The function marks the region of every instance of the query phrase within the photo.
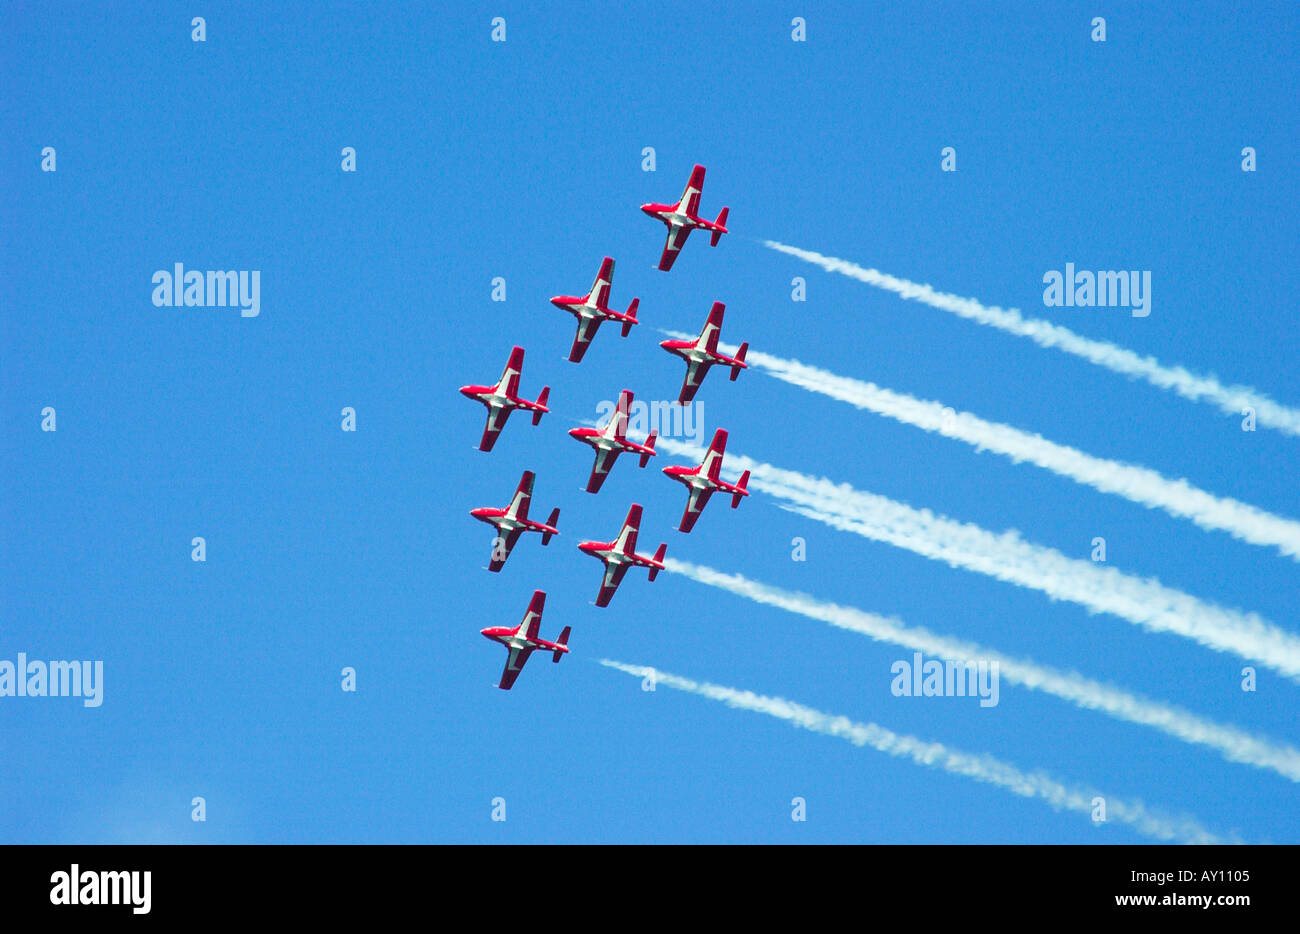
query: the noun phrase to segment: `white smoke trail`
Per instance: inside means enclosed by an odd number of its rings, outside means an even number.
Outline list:
[[[1257,615],[1215,605],[1149,579],[1138,578],[1092,562],[1070,558],[1054,549],[1024,541],[1015,530],[998,534],[877,495],[728,453],[722,469],[727,476],[749,468],[751,488],[785,501],[781,507],[842,530],[900,547],[952,566],[976,572],[1083,606],[1091,612],[1109,613],[1151,631],[1181,635],[1217,651],[1229,652],[1270,667],[1300,682],[1300,639]],[[659,449],[701,459],[704,449],[661,437]]]
[[[1133,695],[1115,686],[1091,680],[1073,672],[1064,672],[1026,659],[1012,657],[960,639],[935,634],[923,628],[907,626],[900,621],[766,585],[741,576],[671,558],[666,561],[667,570],[765,605],[776,607],[865,636],[933,656],[962,662],[972,660],[998,664],[999,677],[1027,688],[1053,695],[1084,709],[1102,712],[1119,720],[1156,729],[1185,742],[1214,749],[1226,759],[1275,772],[1291,780],[1300,782],[1300,750],[1252,735],[1235,727],[1218,724],[1174,706]]]
[[[1043,800],[1056,810],[1066,810],[1091,816],[1095,809],[1094,799],[1104,798],[1107,818],[1117,820],[1154,839],[1202,844],[1227,842],[1201,826],[1193,817],[1170,817],[1151,811],[1141,802],[1112,799],[1090,789],[1066,786],[1041,772],[1025,773],[1015,766],[985,754],[969,753],[893,731],[871,722],[857,722],[783,699],[705,682],[698,682],[651,668],[601,658],[600,664],[642,678],[653,672],[655,683],[727,704],[733,708],[767,714],[807,730],[842,739],[899,758],[910,759],[914,763],[1003,788],[1019,796]]]
[[[1247,406],[1255,411],[1257,424],[1300,437],[1300,410],[1280,404],[1254,388],[1237,385],[1225,386],[1214,377],[1194,374],[1182,367],[1164,366],[1151,356],[1143,357],[1132,351],[1104,341],[1087,338],[1046,320],[1024,317],[1019,310],[986,306],[973,299],[936,291],[929,286],[902,279],[841,259],[768,240],[762,242],[767,247],[898,295],[1017,336],[1029,338],[1043,347],[1055,348],[1126,376],[1142,379],[1159,388],[1171,390],[1189,400],[1214,404],[1224,413],[1240,415]]]
[[[1001,423],[988,422],[970,413],[954,411],[938,402],[923,400],[802,363],[759,352],[749,352],[746,362],[782,381],[931,432],[964,441],[980,450],[989,450],[1019,462],[1031,463],[1104,493],[1118,495],[1145,507],[1161,509],[1173,516],[1188,519],[1205,530],[1224,531],[1241,540],[1256,545],[1276,547],[1284,555],[1300,561],[1300,521],[1285,518],[1231,498],[1220,497],[1190,485],[1185,479],[1171,480],[1151,469],[1091,455]],[[734,346],[719,345],[723,353],[735,354]],[[679,339],[689,337],[678,332],[664,331]]]

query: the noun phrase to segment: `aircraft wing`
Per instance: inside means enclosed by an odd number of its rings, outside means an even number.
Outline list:
[[[568,360],[576,363],[581,361],[587,349],[598,330],[602,319],[598,317],[580,317],[576,334]]]
[[[524,350],[517,346],[512,349],[511,355],[498,383],[498,389],[504,388],[505,394],[512,397],[516,396],[524,358]]]
[[[597,606],[603,607],[607,606],[626,573],[630,565],[618,563],[611,563],[606,565],[605,573],[596,602]]]
[[[712,363],[705,361],[688,360],[686,374],[678,400],[679,404],[686,404],[692,401]]]
[[[525,471],[510,504],[507,509],[507,514],[512,517],[520,519],[527,519],[529,506],[533,489],[535,477],[532,471]]]
[[[520,649],[511,647],[498,687],[504,690],[508,690],[512,687],[522,670],[533,650],[532,648],[526,648]]]
[[[701,465],[700,470],[705,477],[715,481],[719,479],[722,462],[724,456],[727,439],[727,432],[723,429],[718,429]]]
[[[479,449],[483,451],[491,451],[498,437],[505,425],[512,410],[503,406],[498,407],[490,407],[484,432],[480,444]]]
[[[620,452],[616,449],[610,449],[598,448],[591,475],[585,490],[590,493],[597,493],[600,489],[613,466]]]
[[[489,566],[489,571],[499,572],[506,562],[511,551],[522,534],[522,530],[516,529],[511,531],[503,537],[499,535],[494,542],[492,556]]]
[[[678,255],[688,238],[691,228],[686,226],[670,226],[665,245],[658,268],[664,271],[670,270]]]
[[[588,296],[589,301],[593,299],[597,308],[607,308],[614,267],[614,259],[605,257]]]
[[[713,493],[713,489],[706,489],[692,488],[688,502],[678,530],[686,533],[690,532]]]
[[[695,165],[679,203],[679,208],[683,209],[690,216],[698,216],[699,203],[705,176],[705,168],[699,165]]]
[[[614,544],[615,548],[626,555],[634,555],[639,527],[642,515],[642,508],[637,504],[633,504]]]

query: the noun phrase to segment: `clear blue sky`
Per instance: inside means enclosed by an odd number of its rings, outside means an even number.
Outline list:
[[[733,512],[716,499],[689,537],[675,531],[686,491],[626,458],[597,497],[582,493],[592,454],[564,433],[626,386],[643,399],[674,398],[684,368],[657,347],[657,328],[697,331],[714,299],[728,304],[724,338],[951,405],[1102,455],[1134,461],[1285,515],[1300,516],[1298,443],[1063,356],[774,254],[757,241],[779,239],[1030,314],[1299,403],[1296,12],[1292,4],[1012,4],[816,4],[742,11],[732,4],[479,5],[444,13],[424,4],[118,3],[110,10],[17,3],[0,11],[2,222],[0,656],[103,659],[106,700],[92,711],[73,700],[0,698],[0,840],[25,842],[626,841],[1140,842],[1135,834],[668,689],[643,694],[637,681],[593,663],[604,656],[768,693],[1089,784],[1259,840],[1300,840],[1295,784],[1004,682],[999,706],[890,696],[890,664],[911,654],[673,577],[631,573],[608,610],[593,607],[601,570],[574,543],[613,537],[631,501],[645,506],[644,548],[747,575],[1089,675],[1294,743],[1299,689],[1262,669],[1256,694],[1239,690],[1242,661],[792,516],[757,494]],[[1114,566],[1296,629],[1297,563],[1020,465],[749,373],[733,384],[714,372],[699,393],[710,428],[727,427],[735,452],[828,477],[1083,557],[1102,534]],[[1043,307],[1041,276],[1065,265],[1153,271],[1153,312]],[[506,503],[523,468],[535,470],[538,512],[561,505],[560,535],[547,549],[526,538],[500,576],[485,571],[491,535],[467,511]],[[552,412],[537,429],[517,414],[490,455],[475,451],[485,414],[455,388],[495,380],[513,343],[527,347],[523,394],[551,385]],[[708,166],[702,213],[730,205],[732,233],[713,251],[697,233],[669,275],[655,270],[664,230],[636,208],[677,198],[694,162]],[[642,323],[626,341],[606,326],[579,367],[565,361],[574,322],[546,299],[587,289],[604,254],[617,258],[613,304],[640,297]],[[179,261],[193,269],[260,269],[262,311],[153,307],[151,275]],[[572,625],[572,654],[556,667],[537,657],[509,694],[494,688],[506,653],[477,630],[518,620],[535,588],[549,592],[543,636]],[[1088,40],[1092,16],[1108,17],[1107,43]],[[207,798],[208,822],[190,821],[191,797]],[[191,537],[207,538],[207,563],[190,561]],[[1242,147],[1258,149],[1258,172],[1240,171]],[[357,408],[358,432],[339,430],[342,407]],[[342,147],[356,147],[358,172],[340,172]],[[942,147],[956,147],[958,172],[940,172]],[[39,430],[42,407],[57,408],[57,433]],[[794,14],[807,18],[807,43],[789,39]],[[790,301],[792,277],[807,278],[808,302]],[[507,42],[489,41],[494,15],[507,18]],[[42,147],[56,147],[57,172],[40,172]],[[807,799],[807,823],[790,821],[792,797]],[[207,42],[190,41],[194,15],[207,17]],[[339,689],[343,666],[358,671],[356,694]],[[506,278],[508,301],[490,301],[494,276]],[[507,822],[489,820],[495,796],[507,799]],[[656,147],[657,172],[640,170],[644,146]],[[790,560],[795,536],[807,539],[808,561]]]

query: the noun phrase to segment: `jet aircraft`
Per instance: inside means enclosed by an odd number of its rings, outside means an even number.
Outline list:
[[[572,362],[580,362],[602,322],[606,320],[617,321],[622,325],[622,336],[627,337],[633,325],[638,323],[636,314],[640,299],[633,298],[626,312],[619,312],[608,307],[614,267],[614,259],[605,257],[591,289],[586,296],[557,296],[550,299],[551,303],[575,316],[578,321],[577,332],[568,359]]]
[[[627,439],[626,434],[629,410],[634,398],[630,390],[624,389],[621,393],[615,410],[603,428],[580,427],[569,430],[570,436],[594,448],[597,454],[586,488],[588,493],[597,493],[621,453],[632,453],[640,456],[640,465],[643,469],[651,457],[657,454],[654,447],[657,436],[657,430],[651,431],[644,444],[638,444]]]
[[[529,606],[521,622],[515,627],[489,627],[481,630],[481,634],[506,646],[509,653],[498,687],[506,691],[511,688],[534,650],[541,650],[552,653],[553,662],[558,663],[563,655],[569,652],[568,643],[571,627],[565,626],[556,642],[549,642],[538,637],[545,601],[546,593],[538,589],[533,595]]]
[[[642,506],[633,503],[617,538],[611,542],[583,541],[577,545],[583,552],[597,558],[605,564],[605,572],[596,602],[599,607],[607,606],[629,568],[640,565],[649,569],[649,580],[654,581],[659,571],[665,568],[663,561],[667,544],[661,543],[653,557],[636,554],[635,549],[638,530],[642,517]]]
[[[700,197],[705,175],[705,166],[695,165],[687,185],[679,201],[675,204],[646,203],[640,207],[644,213],[663,222],[668,228],[667,239],[658,267],[662,271],[669,271],[693,229],[704,229],[711,233],[711,246],[716,247],[721,235],[728,232],[725,226],[729,209],[725,206],[719,214],[716,221],[708,221],[698,215]]]
[[[525,470],[509,506],[505,508],[479,507],[469,511],[473,517],[494,526],[498,531],[488,570],[497,572],[501,570],[520,536],[526,532],[536,532],[541,534],[541,545],[546,546],[553,535],[558,534],[557,525],[560,509],[556,506],[545,523],[529,519],[528,514],[535,478],[534,472]]]
[[[749,495],[746,487],[750,474],[749,470],[744,471],[735,485],[721,480],[720,474],[727,438],[727,431],[718,428],[701,465],[691,468],[680,466],[663,467],[663,472],[673,479],[686,485],[689,491],[688,501],[678,531],[689,533],[714,492],[723,492],[732,496],[732,508],[738,508],[742,497]]]
[[[688,369],[677,401],[682,404],[691,402],[711,366],[722,365],[731,368],[730,380],[735,382],[741,370],[747,366],[744,362],[748,347],[747,341],[740,345],[735,357],[730,357],[719,352],[717,348],[725,307],[722,302],[714,302],[700,336],[694,340],[664,340],[659,345],[667,351],[684,359]]]
[[[493,386],[467,385],[460,388],[460,393],[485,405],[488,409],[487,423],[478,449],[484,451],[491,451],[511,412],[517,408],[532,412],[533,425],[539,424],[541,417],[549,411],[546,405],[549,394],[549,387],[544,387],[535,402],[519,398],[518,393],[519,380],[524,358],[524,349],[515,345],[499,381]]]

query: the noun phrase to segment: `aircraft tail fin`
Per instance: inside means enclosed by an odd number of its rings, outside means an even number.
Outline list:
[[[718,229],[711,230],[711,246],[716,247],[722,234],[727,232],[725,225],[727,221],[729,209],[728,207],[724,207],[719,214],[715,223]]]
[[[556,643],[557,647],[553,652],[553,663],[558,663],[563,655],[568,651],[567,643],[571,633],[571,626],[565,626],[560,635]]]
[[[745,470],[742,474],[736,486],[737,488],[732,497],[732,508],[734,509],[738,507],[742,498],[748,494],[747,487],[747,483],[750,477],[750,470]]]
[[[636,315],[639,305],[639,298],[633,298],[626,313],[632,320],[623,322],[622,327],[622,336],[627,338],[633,325],[637,323],[636,319]]]
[[[731,368],[730,380],[735,381],[738,377],[741,369],[745,368],[744,363],[745,358],[748,348],[748,342],[742,342],[734,359],[737,362]]]
[[[666,543],[661,543],[653,556],[653,560],[658,563],[662,564],[666,553]],[[654,581],[660,569],[656,567],[652,567],[649,571],[649,580]]]
[[[653,451],[657,435],[657,429],[653,429],[650,433],[645,442],[645,446]],[[640,456],[640,467],[643,468],[647,465],[652,454],[650,453],[642,453]]]
[[[558,531],[557,525],[560,512],[560,507],[555,507],[548,518],[546,525]],[[541,545],[546,546],[555,533],[547,532],[542,533],[542,538]]]

